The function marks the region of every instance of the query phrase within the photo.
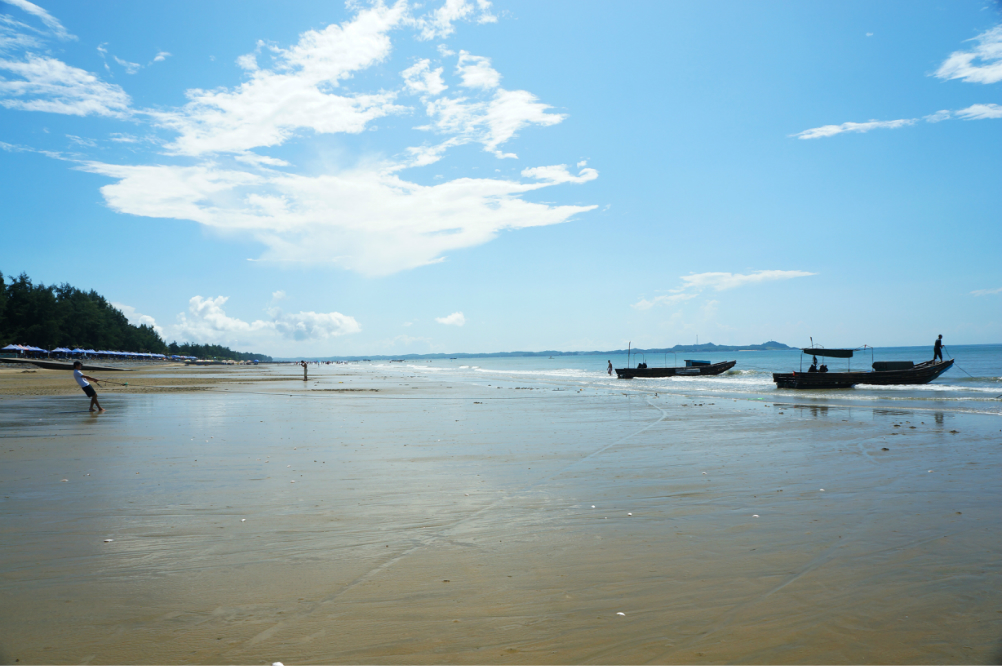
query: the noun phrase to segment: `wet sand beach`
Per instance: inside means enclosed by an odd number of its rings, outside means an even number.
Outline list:
[[[108,377],[131,386],[100,392],[106,414],[86,414],[87,400],[68,377],[0,372],[0,663],[512,663],[997,663],[1002,653],[1002,487],[1002,421],[996,415],[649,392],[628,384],[621,390],[582,390],[566,383],[418,377],[402,368],[351,365],[311,369],[308,383],[295,367],[152,369]]]

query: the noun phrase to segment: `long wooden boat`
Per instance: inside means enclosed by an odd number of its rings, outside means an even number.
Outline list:
[[[953,366],[955,360],[951,359],[946,361],[928,361],[916,364],[909,362],[873,362],[873,371],[821,372],[809,372],[773,373],[773,380],[779,388],[804,389],[844,389],[859,385],[915,385],[929,383]],[[826,357],[851,358],[855,350],[847,349],[804,348],[803,354]]]
[[[678,376],[718,375],[736,366],[736,360],[712,364],[700,365],[689,365],[682,367],[659,367],[649,368],[645,367],[635,368],[616,368],[617,377],[621,379],[644,378],[660,378]]]

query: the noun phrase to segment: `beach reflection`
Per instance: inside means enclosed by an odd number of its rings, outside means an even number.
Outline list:
[[[771,402],[646,393],[588,393],[579,385],[475,385],[352,369],[318,376],[319,389],[350,386],[356,393],[195,394],[117,396],[106,416],[59,414],[62,398],[0,402],[4,442],[0,535],[1,655],[20,662],[169,663],[544,663],[735,662],[802,663],[986,661],[995,653],[999,581],[989,574],[999,562],[999,459],[996,417],[948,413],[957,432],[942,446],[944,411],[923,423],[912,411],[873,409],[872,419],[852,420],[848,407],[804,403],[794,412]]]

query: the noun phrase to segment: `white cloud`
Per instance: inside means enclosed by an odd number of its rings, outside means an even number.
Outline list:
[[[656,305],[673,305],[693,298],[698,295],[694,293],[675,293],[677,294],[664,295],[658,296],[650,300],[642,299],[636,303],[630,306],[639,310],[646,310]]]
[[[457,72],[462,78],[462,86],[472,88],[493,89],[499,86],[501,75],[491,67],[491,60],[486,57],[470,55],[467,51],[460,51],[457,67]]]
[[[552,166],[544,166],[524,169],[520,174],[525,177],[535,178],[551,184],[570,183],[574,183],[581,184],[596,179],[599,173],[593,168],[582,168],[577,176],[570,174],[566,165],[554,165]]]
[[[490,13],[491,3],[485,0],[477,0],[476,4],[467,0],[446,0],[440,7],[419,18],[415,19],[414,23],[420,30],[421,39],[428,40],[447,37],[453,33],[455,29],[453,23],[457,21],[473,18],[479,8],[479,14],[476,18],[477,22],[482,23],[496,22],[496,17]]]
[[[998,26],[981,34],[972,40],[979,43],[971,51],[957,51],[953,53],[946,59],[935,73],[936,77],[943,79],[961,79],[967,82],[987,84],[996,83],[1002,80],[1002,26]]]
[[[164,329],[156,323],[155,319],[151,316],[137,312],[134,307],[124,304],[111,301],[111,305],[122,312],[126,317],[129,323],[135,326],[145,325],[154,329],[156,333],[162,337],[165,335]]]
[[[865,133],[873,129],[893,129],[913,125],[920,119],[917,118],[886,121],[871,121],[863,123],[846,122],[840,125],[829,125],[807,130],[790,136],[802,139],[814,139],[828,137],[847,132]],[[943,110],[925,116],[921,119],[932,124],[955,118],[969,120],[1002,118],[1002,105],[994,104],[975,104],[967,108],[955,111]]]
[[[281,167],[290,166],[290,162],[276,158],[265,156],[250,152],[246,152],[233,156],[236,161],[254,166],[279,166]]]
[[[917,119],[901,119],[888,121],[879,121],[873,120],[861,123],[853,122],[848,122],[837,125],[828,125],[806,130],[789,136],[801,139],[813,139],[833,136],[843,133],[864,133],[874,129],[894,129],[911,125],[915,123]]]
[[[159,51],[154,57],[152,62],[159,62],[164,61],[167,57],[171,57],[172,55],[171,53],[164,51]]]
[[[143,66],[139,64],[126,61],[116,56],[113,56],[114,60],[121,66],[125,68],[127,74],[136,74]]]
[[[259,68],[256,58],[256,54],[252,53],[247,53],[236,58],[236,64],[242,69],[249,71],[257,71]]]
[[[811,276],[816,274],[804,271],[762,270],[749,274],[736,274],[720,272],[711,272],[681,276],[684,284],[682,289],[694,289],[712,288],[717,291],[721,291],[755,283]]]
[[[441,324],[447,325],[462,326],[466,323],[465,315],[461,312],[456,312],[444,317],[436,317],[435,321]]]
[[[972,291],[971,294],[977,296],[991,295],[998,294],[1002,294],[1002,287],[994,289],[983,289]]]
[[[448,89],[442,78],[443,68],[431,69],[430,60],[423,59],[400,74],[404,78],[407,89],[414,94],[435,96]]]
[[[272,293],[272,300],[275,301],[283,300],[287,298],[287,293],[283,290],[279,290]]]
[[[76,36],[69,34],[59,21],[42,8],[27,0],[0,0],[1,1],[19,8],[25,12],[30,14],[40,19],[44,25],[48,27],[56,38],[62,40],[77,40]]]
[[[202,343],[231,344],[266,344],[269,340],[322,341],[334,337],[361,332],[361,327],[353,317],[336,312],[323,313],[309,312],[286,314],[277,308],[268,309],[269,319],[249,322],[227,315],[223,309],[228,297],[205,298],[195,295],[189,301],[189,313],[179,313],[176,324],[168,329],[169,336],[178,340]]]
[[[700,292],[707,289],[722,291],[757,283],[811,276],[816,274],[804,271],[762,270],[747,274],[738,274],[722,272],[711,272],[681,276],[682,286],[673,290],[667,295],[658,296],[651,300],[643,299],[631,305],[635,309],[646,310],[656,305],[672,305],[693,298]]]
[[[481,13],[477,18],[477,22],[482,24],[485,23],[496,23],[498,19],[490,11],[492,4],[489,0],[476,0]]]
[[[307,129],[319,133],[359,133],[372,120],[404,109],[393,104],[395,92],[337,95],[330,91],[339,87],[342,80],[385,59],[391,51],[389,32],[401,24],[406,14],[406,5],[399,3],[390,7],[379,5],[359,11],[353,20],[302,34],[297,44],[286,50],[275,49],[276,66],[270,69],[254,69],[249,72],[250,79],[234,89],[188,90],[189,103],[180,110],[150,113],[160,125],[180,134],[167,148],[177,154],[193,156],[223,152],[243,152],[256,147],[280,145],[297,131]],[[244,57],[240,62],[245,68],[250,66],[250,61]]]
[[[94,147],[97,145],[94,140],[73,135],[67,134],[66,137],[68,138],[75,144],[86,147]]]
[[[262,258],[279,262],[330,263],[368,275],[382,275],[441,261],[444,253],[485,243],[504,230],[556,224],[568,221],[573,215],[591,210],[596,206],[560,206],[522,201],[518,196],[562,181],[524,182],[499,179],[460,178],[431,186],[414,184],[386,171],[360,169],[333,174],[306,176],[273,172],[252,173],[215,166],[124,166],[90,163],[79,168],[119,180],[100,189],[110,207],[119,212],[149,217],[189,219],[223,232],[240,232],[251,236],[268,247]],[[585,169],[573,182],[592,179]]]
[[[964,109],[956,111],[957,116],[967,120],[984,119],[993,119],[1002,118],[1002,105],[994,104],[976,104]]]
[[[7,71],[16,78],[0,78],[0,105],[8,108],[82,116],[95,115],[124,118],[130,115],[131,100],[121,87],[101,81],[92,74],[52,58],[27,54],[23,61],[0,59],[0,71]]]
[[[488,242],[503,231],[562,223],[596,207],[525,202],[525,193],[560,184],[582,184],[597,178],[598,172],[579,163],[576,176],[565,165],[527,166],[517,178],[438,177],[433,185],[420,185],[403,177],[404,170],[434,163],[452,148],[475,142],[499,158],[516,158],[515,152],[502,150],[524,127],[556,125],[566,118],[528,91],[500,88],[501,77],[486,58],[463,52],[449,84],[464,94],[447,98],[446,68],[432,66],[436,59],[416,59],[389,88],[345,91],[343,82],[370,68],[379,73],[392,50],[391,33],[408,27],[440,36],[449,33],[455,20],[491,21],[490,2],[449,1],[417,20],[406,3],[366,5],[343,23],[305,32],[288,49],[258,41],[254,51],[238,59],[246,80],[238,86],[187,90],[188,104],[175,108],[138,110],[123,89],[54,59],[30,55],[0,61],[0,103],[6,107],[83,115],[104,115],[153,125],[174,135],[111,133],[110,141],[133,144],[136,165],[117,165],[81,160],[76,167],[114,180],[100,189],[110,209],[137,216],[196,221],[223,236],[242,236],[263,244],[262,260],[314,264],[332,264],[367,275],[384,275],[444,260],[448,253]],[[318,160],[305,169],[279,158],[256,154],[259,149],[280,145],[305,133],[354,133],[373,128],[373,119],[404,111],[428,114],[425,129],[438,135],[435,144],[405,147],[394,155],[358,156],[356,165],[330,167]],[[418,110],[397,106],[397,96],[406,91],[421,96]],[[169,153],[142,159],[137,150],[146,146]],[[106,46],[99,45],[99,54],[111,62]]]
[[[550,126],[562,122],[567,115],[549,112],[550,106],[540,102],[532,93],[520,90],[513,91],[497,88],[492,98],[485,101],[470,101],[467,97],[443,98],[429,102],[426,111],[433,120],[433,128],[441,133],[456,135],[461,143],[476,142],[484,144],[484,149],[500,157],[515,157],[510,153],[503,153],[498,150],[499,146],[513,138],[518,131],[530,125]]]

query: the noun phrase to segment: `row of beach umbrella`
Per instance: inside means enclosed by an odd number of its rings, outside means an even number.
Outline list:
[[[10,344],[0,349],[0,351],[9,351],[54,354],[74,354],[92,356],[106,356],[126,358],[174,359],[183,360],[193,360],[197,357],[176,355],[167,356],[163,354],[86,349],[80,348],[70,349],[62,347],[57,347],[51,351],[28,345]]]

